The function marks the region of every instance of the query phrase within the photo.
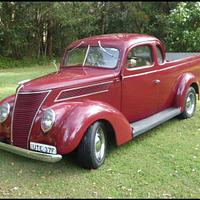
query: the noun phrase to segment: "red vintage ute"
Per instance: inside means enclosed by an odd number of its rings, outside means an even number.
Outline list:
[[[152,36],[140,34],[108,34],[85,38],[74,42],[68,46],[65,52],[58,71],[30,81],[24,81],[20,83],[15,95],[8,97],[0,102],[0,148],[4,150],[34,159],[50,162],[56,162],[62,159],[62,155],[75,151],[82,167],[91,169],[100,167],[104,162],[109,140],[112,140],[119,146],[133,139],[137,136],[176,116],[188,118],[193,116],[196,106],[196,94],[199,94],[200,68],[200,59],[199,55],[168,62],[162,43],[158,39]]]

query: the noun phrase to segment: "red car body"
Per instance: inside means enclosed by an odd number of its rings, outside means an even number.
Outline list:
[[[76,41],[69,45],[65,52],[73,48],[83,41],[85,45],[97,46],[100,40],[103,47],[108,47],[117,48],[120,53],[116,68],[111,69],[92,67],[64,67],[64,55],[60,65],[59,71],[30,81],[19,86],[15,95],[9,97],[1,101],[0,105],[6,102],[10,104],[11,110],[7,119],[4,123],[0,123],[0,140],[7,145],[13,146],[17,148],[30,150],[30,142],[33,142],[55,146],[59,155],[63,155],[71,152],[78,147],[88,128],[93,123],[100,120],[108,124],[112,129],[114,133],[114,139],[117,145],[122,145],[135,137],[134,128],[131,123],[138,122],[170,108],[179,108],[181,114],[184,110],[185,97],[189,87],[193,87],[198,95],[199,93],[200,69],[200,56],[194,56],[169,62],[166,59],[164,47],[158,39],[152,36],[139,34],[109,34],[107,35],[95,36]],[[148,45],[152,51],[153,64],[151,66],[132,69],[125,68],[129,50],[140,45]],[[45,135],[41,129],[41,120],[43,111],[48,108],[54,109],[56,115],[56,119],[52,129]],[[162,63],[158,63],[156,46],[160,48],[163,59]]]

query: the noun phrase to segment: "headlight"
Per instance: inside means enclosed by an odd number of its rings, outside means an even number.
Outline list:
[[[6,121],[6,119],[7,119],[10,112],[10,105],[7,103],[5,103],[1,105],[0,108],[0,123],[4,123],[2,122]]]
[[[41,122],[41,129],[42,129],[44,133],[48,132],[52,127],[55,121],[55,112],[51,109],[47,109],[46,111],[45,109]]]

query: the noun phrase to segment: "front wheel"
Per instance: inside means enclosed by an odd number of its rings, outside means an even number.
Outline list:
[[[107,149],[107,141],[106,128],[104,124],[102,122],[98,121],[97,121],[89,127],[85,134],[78,148],[78,152],[77,150],[78,155],[78,159],[82,167],[83,166],[84,168],[93,169],[91,168],[96,169],[102,165],[104,163]]]
[[[184,119],[192,117],[194,115],[196,108],[196,93],[193,87],[190,87],[187,92],[185,97],[184,110],[181,114],[180,117]]]

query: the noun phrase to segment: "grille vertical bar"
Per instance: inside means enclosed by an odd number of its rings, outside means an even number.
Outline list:
[[[47,95],[48,92],[43,92],[39,93],[20,93],[18,94],[13,115],[13,123],[12,130],[13,136],[12,134],[13,145],[23,148],[27,148],[27,144],[30,130],[31,130],[33,120],[34,120],[36,114],[42,103]]]

